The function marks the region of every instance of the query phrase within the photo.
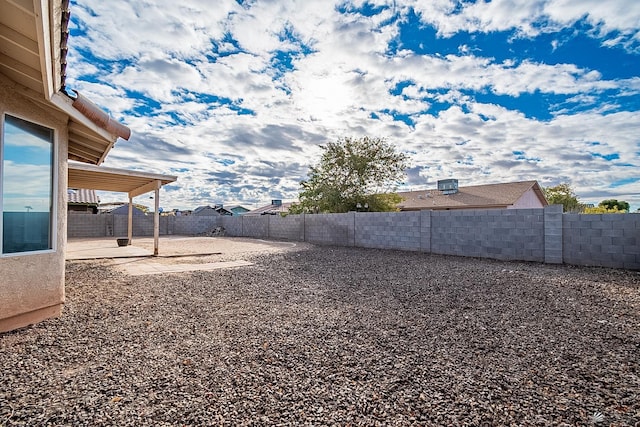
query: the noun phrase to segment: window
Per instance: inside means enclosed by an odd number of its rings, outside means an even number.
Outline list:
[[[9,115],[5,115],[4,119],[0,149],[0,172],[1,176],[0,187],[0,209],[3,213],[0,228],[2,232],[1,253],[6,254],[48,250],[53,248],[52,226],[54,215],[54,194],[53,190],[54,174],[54,130]]]

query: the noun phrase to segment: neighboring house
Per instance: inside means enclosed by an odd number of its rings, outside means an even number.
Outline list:
[[[235,217],[236,216],[240,216],[245,214],[246,213],[250,212],[250,210],[242,206],[238,205],[230,208],[229,209]]]
[[[270,205],[267,205],[248,212],[243,215],[249,216],[264,215],[275,215],[284,214],[288,213],[289,209],[294,202],[282,202],[282,200],[272,200]]]
[[[66,238],[68,187],[124,192],[131,198],[155,190],[157,204],[159,187],[177,179],[170,176],[99,167],[118,138],[129,139],[130,131],[77,92],[70,94],[65,88],[68,29],[70,13],[67,0],[0,0],[0,210],[0,315],[0,332],[16,329],[60,314],[64,303],[64,278]],[[154,215],[155,254],[157,249],[158,215]]]
[[[197,216],[219,216],[220,214],[215,208],[207,205],[208,206],[200,206],[193,210],[192,215]]]
[[[537,181],[527,181],[458,187],[458,181],[454,179],[438,181],[438,189],[422,190],[396,193],[404,199],[397,206],[402,211],[472,209],[507,209],[530,208],[542,208],[549,205]]]
[[[220,215],[225,216],[233,216],[233,212],[223,207],[225,206],[222,205],[215,205],[214,208]]]
[[[100,202],[95,190],[79,189],[67,189],[68,200],[67,207],[68,211],[89,213],[94,214],[98,214],[98,207]]]
[[[119,206],[106,210],[102,211],[102,213],[117,215],[128,215],[129,211],[129,205],[130,204],[126,203]],[[143,210],[139,208],[134,204],[132,207],[132,215],[137,216],[143,216],[147,215]]]

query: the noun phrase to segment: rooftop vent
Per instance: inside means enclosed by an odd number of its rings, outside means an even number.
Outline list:
[[[437,180],[437,189],[442,192],[442,194],[446,195],[455,194],[458,192],[458,179],[446,179],[444,180]]]

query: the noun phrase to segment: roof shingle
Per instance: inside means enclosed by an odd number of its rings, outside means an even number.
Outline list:
[[[402,210],[443,209],[497,208],[505,208],[515,204],[528,190],[533,189],[544,206],[548,204],[544,198],[539,184],[535,181],[527,181],[459,187],[457,193],[448,195],[436,190],[424,190],[396,193],[404,199],[397,206]]]

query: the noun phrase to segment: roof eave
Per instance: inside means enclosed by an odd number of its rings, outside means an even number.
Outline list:
[[[63,14],[68,12],[68,1],[52,0],[33,0],[36,17],[37,39],[41,67],[42,83],[44,98],[55,107],[68,115],[71,122],[75,122],[100,138],[104,141],[100,150],[101,154],[91,159],[79,160],[87,163],[101,165],[119,137],[128,140],[131,133],[129,128],[112,119],[109,115],[86,98],[79,95],[75,100],[70,98],[63,89],[64,73],[62,68],[66,66],[66,59],[61,51],[67,47],[62,45],[62,32],[67,30],[63,26]]]

